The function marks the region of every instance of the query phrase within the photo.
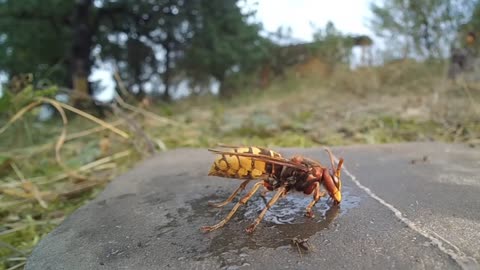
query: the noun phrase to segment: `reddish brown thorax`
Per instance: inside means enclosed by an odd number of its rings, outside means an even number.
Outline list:
[[[304,158],[300,156],[295,156],[291,158],[291,161],[294,163],[298,164],[302,164],[304,160]]]
[[[322,168],[318,167],[313,167],[312,170],[312,174],[315,178],[320,179],[322,178],[324,170]]]
[[[319,181],[319,183],[322,179],[324,169],[319,167],[312,167],[310,170],[309,174],[307,178],[307,181]]]

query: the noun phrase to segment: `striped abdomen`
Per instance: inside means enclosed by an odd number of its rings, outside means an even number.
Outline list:
[[[274,166],[267,162],[259,160],[254,160],[250,157],[237,156],[237,155],[220,154],[216,156],[216,158],[209,171],[209,175],[232,178],[245,179],[254,179],[264,175],[268,175],[272,173]],[[282,157],[279,153],[265,148],[255,147],[239,147],[230,149],[229,152],[236,153],[247,153],[261,156],[276,157]]]

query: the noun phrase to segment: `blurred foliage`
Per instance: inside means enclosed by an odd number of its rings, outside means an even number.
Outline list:
[[[314,42],[312,46],[315,51],[318,52],[319,56],[331,66],[342,63],[349,65],[351,61],[352,50],[354,43],[351,36],[346,35],[340,32],[335,26],[332,22],[327,22],[325,29],[317,29],[315,33],[313,34]]]
[[[48,97],[53,98],[58,94],[59,90],[57,86],[53,85],[47,85],[43,83],[37,86],[33,80],[33,76],[31,74],[27,74],[27,76],[19,76],[15,84],[5,85],[5,90],[0,98],[0,112],[5,113],[10,116],[17,112],[18,110],[31,103],[36,101],[36,98],[41,97]]]
[[[201,82],[208,80],[212,77],[220,84],[219,89],[220,96],[227,96],[231,90],[225,80],[240,72],[245,74],[253,71],[259,66],[260,62],[267,54],[267,46],[269,42],[258,35],[261,28],[259,24],[246,24],[245,21],[250,19],[251,14],[246,15],[242,14],[235,0],[211,0],[200,5],[198,16],[204,19],[195,23],[195,33],[191,45],[186,51],[182,66],[190,77]]]
[[[243,14],[237,4],[240,0],[217,1],[195,0],[188,1],[178,0],[143,0],[137,1],[121,0],[117,1],[105,0],[60,1],[56,0],[39,1],[20,1],[9,0],[0,2],[0,69],[11,77],[19,73],[32,72],[35,76],[48,79],[57,84],[72,87],[72,74],[79,73],[89,75],[94,64],[101,64],[99,60],[113,63],[126,83],[126,88],[141,98],[147,90],[163,94],[164,99],[169,99],[171,88],[184,78],[202,82],[205,78],[212,77],[223,83],[229,74],[250,71],[264,52],[263,47],[264,40],[259,37],[260,25],[249,22],[252,14]]]
[[[11,77],[20,74],[33,72],[35,77],[49,79],[63,85],[65,84],[69,69],[66,65],[66,59],[71,43],[71,32],[68,24],[66,24],[70,15],[73,5],[73,1],[51,0],[41,1],[28,0],[24,1],[0,1],[0,71],[6,72]]]
[[[435,57],[445,57],[451,44],[456,39],[456,33],[461,25],[465,23],[471,18],[474,7],[480,3],[476,0],[436,0],[420,1],[398,0],[384,0],[379,3],[371,3],[371,9],[373,16],[370,21],[371,27],[379,37],[383,37],[391,48],[397,50],[397,57],[410,57],[414,56]]]

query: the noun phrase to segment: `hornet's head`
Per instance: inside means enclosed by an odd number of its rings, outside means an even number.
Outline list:
[[[338,163],[336,167],[335,164],[333,155],[329,149],[325,149],[329,155],[329,156],[331,163],[331,170],[330,168],[328,175],[325,180],[325,184],[328,192],[330,196],[337,204],[340,203],[342,198],[341,193],[341,191],[342,187],[340,175],[341,177],[341,170],[344,160],[343,158],[340,158]]]

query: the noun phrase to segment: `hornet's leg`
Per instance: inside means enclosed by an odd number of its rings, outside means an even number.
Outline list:
[[[207,232],[215,230],[225,225],[233,216],[240,206],[246,203],[254,194],[263,184],[263,182],[257,182],[251,189],[233,208],[227,216],[221,221],[215,225],[211,226],[203,226],[202,229],[205,232]]]
[[[270,207],[276,203],[278,199],[282,197],[286,192],[286,188],[284,187],[280,187],[277,192],[267,204],[266,206],[255,220],[251,225],[247,227],[246,231],[248,232],[246,233],[252,233],[255,229],[256,227],[261,221]]]
[[[267,205],[267,201],[266,196],[269,191],[270,193],[270,190],[269,190],[265,187],[263,191],[261,191],[260,195],[265,205]]]
[[[321,192],[320,190],[320,186],[319,182],[315,182],[314,185],[315,185],[314,190],[313,196],[314,198],[309,204],[306,208],[306,216],[310,218],[313,218],[314,216],[312,209],[316,203],[320,200],[320,198],[326,194],[325,192]]]
[[[211,202],[207,203],[211,206],[216,207],[222,207],[226,205],[231,202],[240,191],[243,191],[248,184],[251,180],[251,179],[247,180],[246,180],[240,184],[240,185],[225,201],[217,203]]]
[[[260,196],[264,197],[265,198],[268,192],[269,192],[271,191],[266,188],[265,187],[263,191],[261,191]]]

